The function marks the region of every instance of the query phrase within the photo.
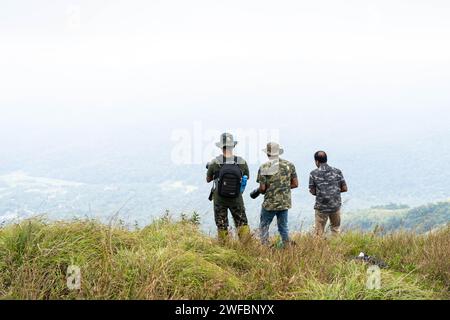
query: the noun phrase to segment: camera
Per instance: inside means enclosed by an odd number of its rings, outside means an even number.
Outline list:
[[[253,199],[254,199],[258,198],[261,194],[260,190],[259,189],[258,187],[257,189],[256,189],[250,193],[250,197]]]

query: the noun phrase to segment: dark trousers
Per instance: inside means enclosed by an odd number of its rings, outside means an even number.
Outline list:
[[[229,205],[227,206],[214,203],[214,209],[215,219],[216,225],[219,230],[228,230],[229,225],[228,214],[228,210],[230,211],[234,221],[236,229],[242,226],[248,225],[248,222],[244,206],[239,204],[233,205]]]

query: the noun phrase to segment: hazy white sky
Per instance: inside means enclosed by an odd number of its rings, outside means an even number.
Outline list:
[[[155,125],[170,127],[191,126],[193,121],[201,121],[212,127],[227,128],[216,120],[238,119],[228,127],[258,126],[263,127],[299,126],[312,129],[321,118],[327,129],[341,131],[347,127],[368,128],[384,133],[386,127],[447,128],[450,109],[450,2],[445,0],[394,0],[300,1],[231,0],[225,1],[203,0],[140,1],[59,0],[23,1],[19,0],[0,3],[0,130],[39,128],[43,130],[70,128],[76,133],[87,127],[114,128],[118,126]]]

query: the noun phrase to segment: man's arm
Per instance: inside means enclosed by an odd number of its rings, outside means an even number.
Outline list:
[[[346,182],[344,181],[342,182],[341,183],[341,193],[343,193],[348,192],[348,188]]]
[[[291,165],[291,183],[290,187],[291,189],[295,189],[299,187],[299,183],[297,174],[295,166],[292,163]]]
[[[340,187],[341,193],[343,193],[348,192],[348,188],[345,180],[343,175],[341,171],[339,171],[341,179],[340,182]]]
[[[264,183],[260,183],[259,192],[260,190],[261,194],[265,194],[267,190],[267,185]]]
[[[291,179],[291,184],[290,188],[293,189],[295,189],[299,187],[299,182],[297,177]]]
[[[309,190],[312,195],[315,196],[317,195],[317,192],[314,180],[312,175],[310,175],[309,184]]]
[[[247,162],[244,161],[243,168],[243,175],[246,175],[249,180],[250,178],[250,172]]]
[[[214,179],[214,168],[215,164],[211,162],[212,163],[209,163],[206,176],[206,182],[209,183],[213,181]]]
[[[258,170],[257,181],[260,185],[259,186],[259,191],[262,193],[260,194],[265,194],[268,188],[267,184],[267,180],[266,176],[262,175],[261,172],[261,168]]]

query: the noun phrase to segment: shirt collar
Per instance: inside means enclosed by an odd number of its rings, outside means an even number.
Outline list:
[[[327,170],[329,167],[330,166],[326,163],[322,163],[321,165],[320,163],[319,170]]]

